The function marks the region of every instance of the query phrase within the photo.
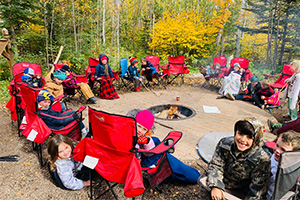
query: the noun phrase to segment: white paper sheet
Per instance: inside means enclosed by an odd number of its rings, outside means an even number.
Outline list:
[[[29,140],[33,142],[34,142],[34,140],[36,137],[38,133],[38,132],[33,129],[32,129],[27,138]]]
[[[91,169],[94,169],[96,166],[99,160],[100,159],[90,156],[86,155],[84,160],[83,165]]]
[[[204,112],[207,113],[220,113],[220,111],[217,107],[211,106],[203,106]]]

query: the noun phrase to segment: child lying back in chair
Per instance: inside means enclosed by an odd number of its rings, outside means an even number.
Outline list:
[[[80,120],[79,117],[75,111],[71,109],[67,111],[62,113],[58,111],[52,110],[51,106],[54,100],[52,93],[46,90],[41,90],[38,95],[38,99],[37,99],[39,111],[44,114],[39,116],[41,117],[41,118],[46,124],[49,128],[57,130],[61,129],[68,125],[72,122],[76,120]],[[79,121],[79,125],[81,130],[82,137],[83,137],[87,134],[87,130],[82,122],[83,121]]]
[[[147,110],[143,110],[138,112],[136,116],[137,126],[137,133],[138,139],[136,147],[144,149],[149,150],[155,147],[161,141],[155,137],[151,137],[152,128],[154,123],[154,117],[152,113]],[[171,180],[175,180],[182,183],[191,184],[196,184],[198,178],[200,174],[197,170],[183,163],[179,160],[167,152],[167,158],[169,163],[172,170]],[[148,154],[144,153],[138,156],[141,158],[141,167],[151,167],[155,166],[160,158],[161,158],[162,154]]]

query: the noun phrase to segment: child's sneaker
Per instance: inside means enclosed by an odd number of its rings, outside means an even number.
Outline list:
[[[268,127],[271,133],[274,133],[274,131],[282,127],[282,124],[276,124],[272,122],[272,121],[268,119],[267,121]]]
[[[88,129],[87,128],[83,128],[81,131],[82,139],[85,138],[88,133]]]
[[[235,100],[235,97],[230,93],[228,93],[224,96],[227,96],[225,97],[233,101]]]

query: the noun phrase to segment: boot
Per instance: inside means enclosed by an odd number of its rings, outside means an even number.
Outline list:
[[[140,90],[140,86],[138,87],[136,87],[135,89],[138,93]]]

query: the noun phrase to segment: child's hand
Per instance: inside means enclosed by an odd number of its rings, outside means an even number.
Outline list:
[[[224,191],[218,188],[214,187],[211,191],[211,194],[212,200],[225,200],[225,196]]]
[[[140,136],[138,139],[137,143],[140,144],[147,144],[149,140],[150,139],[145,136]]]
[[[265,96],[261,96],[261,99],[264,100],[267,98]]]
[[[142,67],[142,71],[145,71],[147,69],[143,68]]]
[[[148,70],[150,70],[150,67],[145,68]]]
[[[86,180],[88,181],[83,181],[84,185],[84,187],[90,186],[90,182],[91,184],[90,180]]]

